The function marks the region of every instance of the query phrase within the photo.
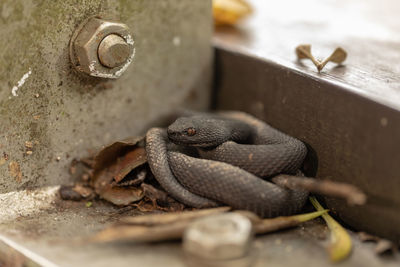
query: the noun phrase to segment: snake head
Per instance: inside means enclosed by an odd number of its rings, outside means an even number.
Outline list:
[[[202,116],[194,116],[192,117],[183,117],[179,118],[173,123],[168,127],[167,131],[169,139],[174,143],[183,145],[201,147],[214,147],[219,145],[229,140],[231,132],[228,126],[224,120],[215,118],[210,118]]]

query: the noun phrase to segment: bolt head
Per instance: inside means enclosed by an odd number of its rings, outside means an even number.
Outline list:
[[[76,69],[91,76],[106,78],[118,78],[127,68],[132,61],[134,56],[133,38],[126,24],[106,20],[95,17],[92,17],[85,21],[78,27],[73,36],[70,43],[70,54],[71,60]]]
[[[101,64],[109,68],[114,68],[123,65],[128,59],[130,54],[130,50],[129,45],[121,36],[114,34],[110,34],[103,39],[100,44],[98,50],[98,56]]]
[[[230,213],[225,213],[199,219],[192,223],[185,231],[183,239],[183,247],[185,251],[192,255],[209,260],[226,260],[244,257],[249,251],[253,237],[252,224],[249,219],[240,214]]]

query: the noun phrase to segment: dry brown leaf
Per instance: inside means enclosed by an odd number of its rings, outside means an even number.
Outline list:
[[[165,212],[181,212],[185,210],[186,206],[183,204],[168,196],[164,199],[157,198],[157,196],[148,196],[148,194],[145,190],[145,197],[139,202],[131,205],[134,207],[138,210],[145,213],[162,211]],[[146,184],[148,187],[148,184],[144,183],[140,186],[144,189]],[[166,195],[166,193],[160,190],[162,192]]]
[[[92,184],[94,189],[97,194],[101,195],[102,191],[108,186],[112,184],[114,175],[117,173],[117,167],[116,165],[112,165],[100,171],[97,171],[93,176],[92,180]]]
[[[341,64],[347,57],[347,53],[343,48],[339,47],[335,49],[335,50],[332,54],[328,59],[333,62],[339,64]]]
[[[125,178],[121,181],[113,185],[121,187],[130,186],[138,186],[142,184],[146,178],[148,172],[146,168],[139,168],[137,172],[132,176],[133,175],[125,176]]]
[[[119,141],[107,146],[96,155],[94,159],[94,166],[92,182],[93,186],[95,189],[96,193],[101,194],[104,188],[112,183],[116,176],[119,182],[133,169],[146,163],[145,151],[143,147],[138,145],[145,139],[142,137],[136,137],[123,141]]]
[[[328,62],[333,62],[339,64],[343,63],[344,61],[347,57],[347,53],[344,49],[340,47],[336,48],[334,52],[328,57],[325,60],[321,61],[318,60],[312,55],[311,50],[311,45],[309,44],[304,44],[297,46],[295,50],[297,56],[299,60],[302,59],[310,59],[317,68],[318,72],[320,72],[325,66]]]
[[[142,184],[141,186],[143,189],[147,198],[148,198],[155,204],[159,201],[162,203],[168,203],[169,199],[169,198],[168,194],[164,191],[158,189],[151,185],[147,184]]]
[[[343,49],[339,47],[335,49],[335,50],[330,56],[318,64],[317,68],[319,72],[324,68],[327,63],[331,61],[332,62],[339,64],[340,64],[346,59],[347,55],[346,51]]]
[[[135,137],[126,140],[115,142],[99,151],[96,155],[90,158],[72,161],[70,168],[70,173],[77,179],[79,177],[80,182],[86,183],[90,181],[91,186],[100,197],[116,205],[128,205],[134,202],[140,201],[144,196],[144,190],[139,187],[134,187],[130,185],[135,185],[139,186],[146,176],[146,170],[143,168],[130,176],[136,175],[138,179],[134,179],[126,182],[124,187],[116,183],[121,181],[133,170],[143,165],[147,162],[145,149],[143,148],[144,144],[144,137]],[[88,198],[88,195],[92,196],[92,192],[89,192],[89,188],[77,184],[73,187],[64,186],[60,190],[60,194],[63,199],[80,200],[83,198]]]
[[[142,165],[147,162],[146,153],[145,149],[140,147],[139,147],[125,154],[125,155],[123,159],[118,165],[119,170],[118,171],[116,175],[114,177],[115,182],[119,182],[134,169],[139,166]]]
[[[94,158],[94,162],[93,166],[95,174],[108,166],[115,163],[116,159],[124,155],[128,152],[133,150],[136,147],[142,142],[144,142],[144,137],[134,137],[132,138],[115,142],[105,147],[99,152],[97,154]]]
[[[240,19],[252,13],[252,9],[250,5],[244,0],[213,0],[213,13],[215,24],[219,26],[222,25],[235,25],[238,21]]]
[[[100,193],[100,196],[104,199],[114,204],[119,206],[128,205],[133,202],[136,202],[140,200],[144,197],[144,194],[143,189],[135,187],[129,187],[125,188],[121,187],[116,187],[111,185],[107,185],[109,186],[104,187]]]
[[[305,45],[300,45],[297,47],[296,48],[296,52],[298,59],[303,59],[312,57],[311,52],[311,45],[307,44],[303,44]]]
[[[141,212],[146,213],[153,212],[157,210],[158,210],[158,206],[155,205],[153,201],[149,200],[146,197],[139,202],[131,205]]]

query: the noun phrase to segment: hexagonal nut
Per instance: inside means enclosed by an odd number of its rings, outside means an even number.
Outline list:
[[[234,213],[224,213],[199,219],[192,223],[186,230],[183,237],[183,248],[186,253],[201,258],[212,260],[226,260],[240,258],[245,256],[248,254],[254,235],[252,228],[252,224],[249,219],[242,215]]]
[[[79,72],[85,73],[91,76],[105,78],[118,78],[127,68],[133,60],[135,50],[134,47],[134,42],[131,33],[130,33],[127,25],[117,22],[109,21],[96,17],[92,17],[83,22],[77,29],[71,39],[70,46],[70,56],[72,63]],[[102,65],[99,59],[98,52],[100,44],[104,38],[109,35],[117,35],[123,38],[129,48],[129,52],[124,64],[112,68]]]

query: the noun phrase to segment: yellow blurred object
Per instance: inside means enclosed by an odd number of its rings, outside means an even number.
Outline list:
[[[328,214],[326,213],[321,215],[326,222],[331,232],[331,243],[328,249],[331,261],[334,262],[338,262],[348,258],[352,250],[352,242],[350,237],[346,230],[336,221]],[[309,197],[310,201],[317,211],[324,211],[324,209],[315,197]]]
[[[232,25],[236,24],[238,20],[252,13],[252,9],[250,5],[244,0],[213,0],[213,13],[214,17],[215,25]]]

